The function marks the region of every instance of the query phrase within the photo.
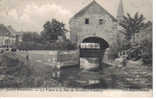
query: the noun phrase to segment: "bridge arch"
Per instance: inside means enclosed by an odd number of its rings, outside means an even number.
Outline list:
[[[106,50],[104,49],[109,48],[109,43],[107,41],[100,37],[96,36],[88,36],[84,38],[81,40],[81,43],[99,43],[100,44],[100,48],[103,50]]]

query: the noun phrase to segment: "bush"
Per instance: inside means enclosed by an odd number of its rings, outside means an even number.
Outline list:
[[[74,42],[73,44],[70,40],[66,40],[63,42],[54,42],[48,43],[50,42],[39,43],[31,41],[21,42],[17,47],[18,49],[23,50],[73,50],[77,49],[77,46]]]
[[[25,60],[21,57],[23,56],[18,55],[15,53],[5,53],[2,55],[0,55],[0,88],[29,88],[46,87],[58,87],[59,85],[58,81],[53,79],[52,76],[53,71],[54,73],[53,67],[49,66],[45,66],[33,64],[25,63]]]
[[[138,44],[138,46],[131,46],[134,48],[129,49],[129,54],[128,52],[129,56],[128,54],[129,57],[127,57],[131,60],[137,60],[142,59],[145,65],[146,64],[152,64],[152,39],[146,38],[144,38],[141,43],[142,44]]]
[[[128,52],[128,56],[127,59],[136,61],[140,59],[141,57],[141,49],[142,51],[141,47],[135,47],[137,48],[132,48],[127,51]]]
[[[136,44],[132,44],[129,42],[125,40],[124,42],[124,40],[121,42],[114,42],[110,48],[108,54],[108,58],[112,60],[116,59],[117,57],[118,59],[118,53],[122,52],[126,52],[125,55],[126,53],[128,57],[127,58],[128,60],[132,60],[136,61],[140,59],[142,59],[145,65],[146,64],[150,64],[151,66],[152,62],[152,53],[153,55],[152,50],[152,38],[147,38],[146,36],[143,40],[142,38],[141,44],[136,42]]]
[[[73,50],[77,49],[77,44],[73,43],[69,40],[65,40],[64,42],[59,42],[56,44],[60,46],[58,47],[63,50]]]
[[[6,53],[0,56],[1,60],[0,62],[1,64],[1,69],[0,71],[3,71],[3,73],[1,72],[3,74],[0,74],[5,76],[0,82],[0,87],[3,88],[16,88],[27,87],[31,87],[31,84],[33,84],[32,81],[32,77],[31,79],[32,72],[30,68],[30,67],[25,65],[24,62],[20,61],[18,56],[16,54],[12,53]]]
[[[145,39],[142,43],[142,46],[141,44],[143,52],[141,58],[142,58],[144,63],[147,64],[152,64],[152,59],[153,61],[152,57],[153,59],[152,45],[152,40]]]
[[[110,48],[108,52],[108,58],[112,60],[113,60],[119,57],[118,56],[119,53],[128,49],[131,47],[130,42],[124,39],[119,39],[121,40],[118,40],[111,45],[113,46],[110,46]]]

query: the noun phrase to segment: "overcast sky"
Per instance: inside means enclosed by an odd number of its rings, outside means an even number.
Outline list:
[[[56,18],[61,21],[62,21],[67,24],[68,24],[69,19],[77,12],[93,0],[0,0],[0,24],[12,25],[12,27],[19,31],[35,31],[40,32],[42,29],[43,24],[47,21],[53,19],[51,18]],[[125,13],[129,12],[132,16],[136,12],[138,12],[143,13],[147,20],[151,20],[152,22],[152,0],[123,0],[124,7]],[[116,17],[117,10],[118,6],[120,0],[95,0],[102,6],[115,17]]]

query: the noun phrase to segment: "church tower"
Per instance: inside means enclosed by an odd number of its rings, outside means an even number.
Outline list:
[[[124,14],[123,3],[123,1],[121,0],[120,1],[117,12],[117,18],[118,22],[121,22],[123,18]]]

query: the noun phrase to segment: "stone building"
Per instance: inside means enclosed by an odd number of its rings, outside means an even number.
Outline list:
[[[78,44],[78,45],[84,41],[86,39],[91,38],[89,37],[96,38],[100,38],[104,40],[110,46],[116,40],[118,27],[118,23],[122,18],[124,12],[123,9],[122,0],[120,2],[119,7],[117,13],[117,18],[116,18],[113,16],[107,11],[99,4],[94,0],[84,8],[77,13],[71,18],[69,23],[70,25],[70,37],[73,42],[77,42]]]

